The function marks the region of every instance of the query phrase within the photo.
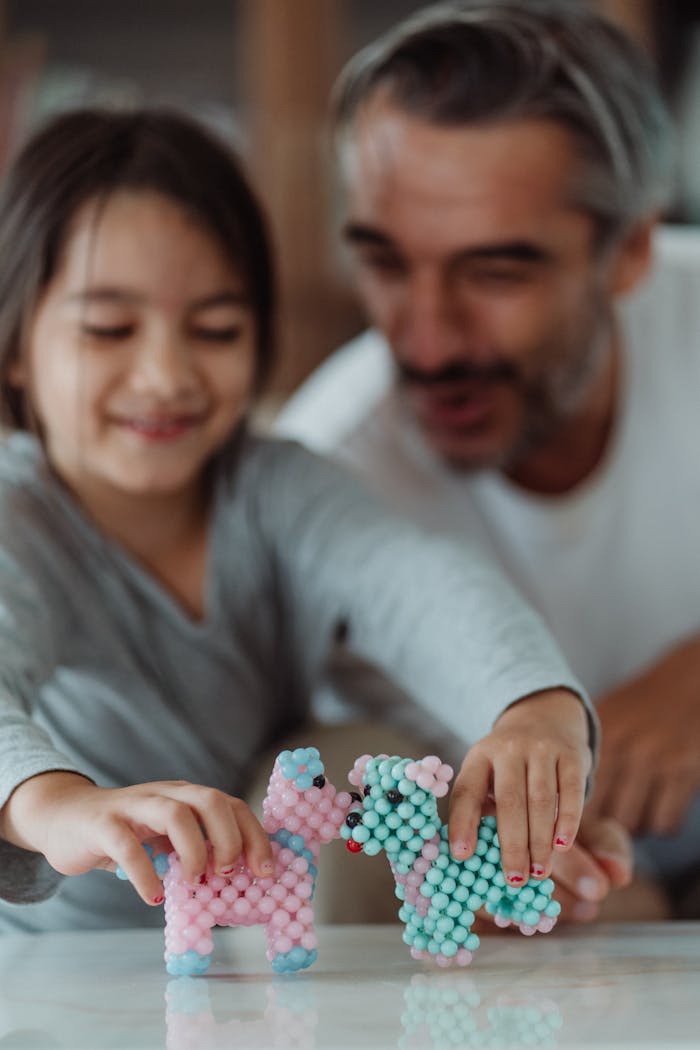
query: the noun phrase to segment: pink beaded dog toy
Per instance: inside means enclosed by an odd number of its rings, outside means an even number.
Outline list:
[[[263,806],[263,825],[271,840],[275,871],[269,878],[256,878],[243,860],[229,876],[216,875],[210,859],[206,873],[198,884],[185,883],[177,853],[161,854],[152,859],[157,872],[163,879],[165,899],[165,958],[167,971],[174,976],[204,974],[211,963],[212,927],[264,925],[267,939],[267,957],[276,973],[290,972],[310,967],[318,955],[312,903],[320,845],[337,839],[352,799],[347,792],[337,793],[335,787],[326,780],[318,750],[311,747],[281,752],[275,761]]]
[[[555,886],[551,879],[533,880],[518,888],[506,885],[494,817],[481,819],[475,853],[465,861],[455,861],[449,851],[446,827],[438,817],[437,798],[446,795],[453,770],[434,755],[416,761],[409,758],[365,755],[358,759],[349,775],[350,782],[364,791],[364,798],[354,792],[356,805],[347,816],[341,834],[349,850],[373,855],[385,850],[396,882],[395,895],[403,902],[398,915],[405,924],[403,936],[414,958],[433,957],[439,966],[469,965],[480,938],[470,931],[477,911],[482,908],[494,917],[498,926],[516,925],[525,935],[552,930],[561,907],[551,896]]]

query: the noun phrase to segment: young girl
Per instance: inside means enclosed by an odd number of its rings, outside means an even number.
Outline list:
[[[553,850],[571,848],[580,818],[595,729],[589,707],[539,622],[484,561],[384,514],[343,472],[294,445],[253,437],[245,424],[250,405],[268,367],[272,350],[273,280],[261,211],[233,158],[203,131],[181,116],[151,112],[118,114],[84,111],[58,118],[28,144],[9,175],[0,207],[0,378],[7,434],[0,448],[0,898],[0,929],[42,930],[160,923],[129,886],[94,870],[122,865],[145,903],[162,902],[162,887],[140,844],[161,835],[171,840],[192,880],[204,869],[209,839],[219,871],[228,872],[243,849],[259,876],[272,869],[268,840],[241,796],[261,750],[303,722],[328,648],[340,628],[358,653],[389,674],[459,738],[474,743],[456,780],[449,823],[454,855],[469,856],[485,797],[495,795],[505,869],[512,884],[549,872]]]

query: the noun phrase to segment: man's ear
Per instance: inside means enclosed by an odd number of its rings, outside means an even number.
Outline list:
[[[651,267],[653,259],[653,236],[658,223],[658,217],[654,216],[635,224],[614,247],[611,263],[610,290],[613,295],[623,295],[635,289],[647,275]]]

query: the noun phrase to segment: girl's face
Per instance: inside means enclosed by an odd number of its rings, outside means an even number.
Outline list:
[[[256,327],[243,280],[213,237],[175,202],[154,192],[119,191],[101,209],[91,201],[75,215],[58,268],[36,309],[22,361],[15,369],[14,382],[24,387],[42,430],[51,464],[78,494],[96,496],[102,488],[135,496],[189,493],[199,482],[203,467],[239,423],[249,403],[255,373]]]

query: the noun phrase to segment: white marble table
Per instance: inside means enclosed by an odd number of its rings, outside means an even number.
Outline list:
[[[219,1050],[281,1047],[302,1050],[465,1047],[584,1047],[656,1050],[700,1046],[700,923],[590,927],[527,938],[509,934],[485,938],[468,970],[428,970],[410,958],[397,926],[329,927],[321,930],[319,958],[312,970],[288,977],[273,977],[265,963],[263,934],[259,928],[216,931],[216,953],[208,977],[168,979],[162,964],[162,937],[157,931],[0,936],[0,1050],[101,1050]]]

